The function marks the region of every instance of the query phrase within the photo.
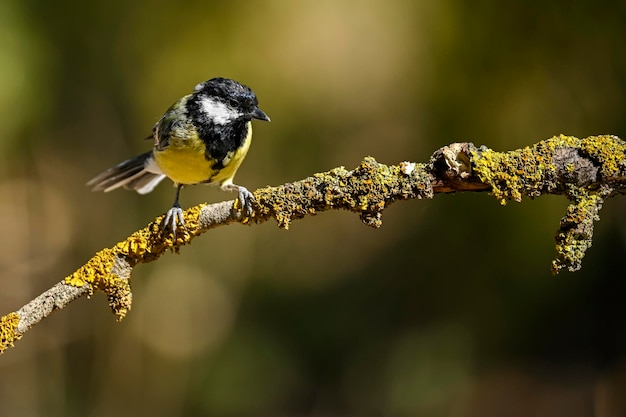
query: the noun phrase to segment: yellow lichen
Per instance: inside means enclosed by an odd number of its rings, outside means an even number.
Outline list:
[[[559,273],[563,268],[573,272],[581,268],[582,262],[587,249],[592,246],[593,228],[594,221],[600,220],[598,214],[603,202],[603,197],[595,193],[590,193],[579,189],[575,203],[568,206],[566,214],[561,221],[561,226],[556,237],[556,243],[557,257],[552,264],[552,269],[554,273]]]
[[[17,330],[20,320],[19,316],[16,312],[12,312],[0,318],[0,354],[8,347],[12,347],[15,341],[21,338],[21,334],[17,334]]]
[[[603,136],[593,136],[582,140],[581,146],[581,150],[596,160],[601,165],[601,175],[606,177],[616,175],[620,170],[624,168],[625,161],[624,148],[624,141],[614,136],[607,135]]]
[[[97,283],[105,279],[105,277],[109,275],[114,262],[115,251],[109,248],[105,248],[97,253],[84,265],[65,279],[65,283],[77,287],[81,287],[89,283],[92,287],[89,294],[93,294],[93,287],[98,285]]]
[[[507,152],[496,152],[489,149],[479,152],[473,152],[474,171],[481,181],[491,185],[494,196],[504,205],[509,200],[520,202],[524,194],[532,196],[538,195],[545,186],[542,182],[544,167],[538,166],[534,149],[527,147],[519,150]]]
[[[387,205],[387,200],[432,197],[432,190],[426,164],[411,164],[411,171],[403,172],[401,166],[389,166],[379,163],[373,158],[367,157],[354,170],[348,171],[342,166],[326,172],[319,173],[296,183],[288,183],[281,187],[267,187],[255,192],[259,205],[259,214],[256,220],[263,220],[270,216],[277,220],[279,227],[287,229],[292,220],[333,208],[340,208],[359,213],[366,224],[377,228],[381,223],[380,213]]]
[[[605,183],[603,188],[598,185],[601,180],[612,177],[621,178],[626,167],[625,144],[622,140],[614,136],[595,136],[581,139],[571,136],[560,135],[526,148],[507,152],[498,152],[482,147],[472,152],[472,157],[474,172],[482,182],[489,184],[495,197],[503,204],[510,200],[521,201],[523,194],[534,198],[545,192],[559,191],[575,203],[568,207],[567,213],[561,222],[561,227],[557,236],[557,258],[553,264],[553,272],[566,268],[572,271],[579,269],[585,252],[591,245],[593,230],[593,222],[598,219],[598,213],[605,198],[614,191]],[[584,158],[579,162],[570,159],[576,156],[576,152]]]
[[[189,243],[194,236],[199,233],[199,216],[203,205],[187,210],[185,214],[186,226],[178,228],[175,238],[173,233],[163,231],[162,226],[163,217],[159,218],[149,226],[134,233],[130,237],[111,248],[104,249],[95,254],[88,262],[64,280],[66,284],[78,287],[89,286],[89,296],[97,290],[104,292],[109,297],[109,304],[114,313],[121,319],[130,308],[132,297],[128,277],[120,277],[114,273],[114,266],[117,259],[122,259],[131,267],[142,262],[149,262],[156,259],[168,249],[177,250],[182,245]]]

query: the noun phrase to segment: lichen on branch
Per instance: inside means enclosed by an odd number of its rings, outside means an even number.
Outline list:
[[[405,168],[405,162],[392,166],[381,164],[371,157],[367,157],[354,170],[347,170],[342,166],[326,172],[317,174],[294,183],[290,183],[277,187],[266,187],[255,192],[255,197],[259,203],[258,214],[254,218],[257,222],[275,218],[280,228],[288,229],[292,220],[302,218],[307,215],[314,215],[320,212],[332,209],[342,209],[358,213],[361,219],[367,225],[376,228],[382,226],[382,212],[390,204],[398,200],[433,198],[433,192],[427,164],[413,164],[411,171]]]
[[[163,216],[112,247],[97,252],[85,265],[21,308],[0,318],[0,352],[13,345],[26,331],[56,310],[62,309],[75,299],[100,291],[107,295],[109,307],[120,321],[131,308],[132,294],[130,285],[131,273],[138,264],[152,262],[167,252],[175,252],[198,236],[215,227],[236,222],[250,225],[274,219],[281,228],[288,229],[292,221],[328,210],[339,209],[357,213],[364,224],[373,227],[381,227],[383,210],[394,202],[401,200],[431,198],[440,193],[467,192],[490,192],[504,205],[510,200],[520,202],[524,196],[535,198],[545,194],[565,195],[571,202],[556,234],[556,257],[552,264],[552,272],[557,273],[564,269],[579,270],[586,251],[592,244],[594,222],[599,219],[599,212],[606,199],[625,191],[626,175],[626,143],[614,136],[594,136],[583,139],[561,135],[519,150],[499,152],[467,142],[448,145],[434,152],[428,163],[401,162],[397,165],[384,165],[369,156],[352,170],[340,167],[294,182],[274,187],[265,187],[254,192],[256,203],[251,217],[243,217],[235,201],[198,205],[185,211],[185,228],[173,235],[162,227]]]
[[[617,192],[623,191],[626,174],[625,142],[615,136],[607,135],[579,139],[575,137],[560,135],[525,148],[508,152],[497,152],[485,147],[478,148],[472,154],[473,169],[480,181],[490,185],[492,193],[504,205],[509,200],[520,202],[523,195],[533,198],[546,194],[562,194],[573,202],[568,208],[566,216],[562,219],[556,237],[557,256],[552,265],[552,271],[557,274],[563,269],[575,271],[581,268],[582,260],[592,241],[594,221],[599,220],[599,212],[605,199]]]

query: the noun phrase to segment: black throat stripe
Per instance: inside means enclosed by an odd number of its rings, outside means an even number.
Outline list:
[[[224,125],[214,123],[201,108],[200,97],[194,96],[187,102],[187,112],[197,130],[199,138],[205,143],[206,149],[206,156],[208,160],[215,161],[213,168],[218,170],[224,167],[224,160],[229,153],[233,153],[244,144],[248,131],[247,119],[243,118],[236,119]]]

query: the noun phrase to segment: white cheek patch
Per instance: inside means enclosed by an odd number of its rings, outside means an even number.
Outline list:
[[[221,102],[208,97],[206,97],[201,99],[201,106],[202,110],[206,113],[213,122],[220,125],[224,125],[237,118],[241,116],[241,114],[227,105]]]

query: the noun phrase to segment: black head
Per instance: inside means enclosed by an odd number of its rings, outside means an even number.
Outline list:
[[[270,121],[269,117],[262,111],[258,107],[258,102],[255,94],[250,88],[234,80],[225,78],[214,78],[197,85],[194,89],[194,95],[206,117],[213,120],[216,124],[225,124],[233,120],[240,119],[250,120],[253,118],[266,121]]]

